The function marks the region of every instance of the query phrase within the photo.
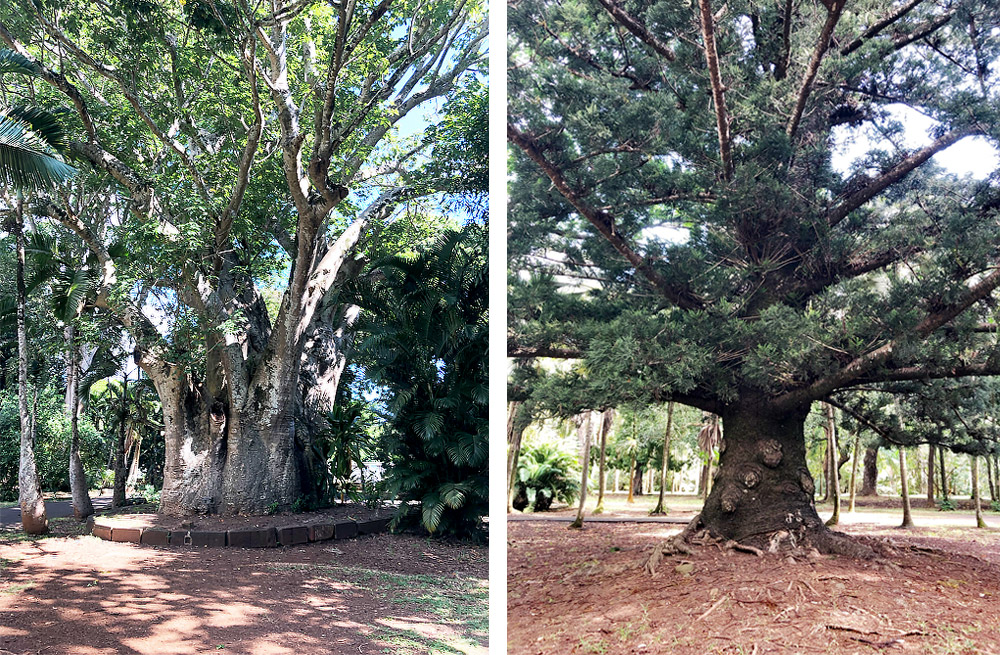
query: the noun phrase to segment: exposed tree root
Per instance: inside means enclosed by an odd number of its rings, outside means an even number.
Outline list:
[[[879,560],[893,556],[896,551],[887,540],[868,537],[855,537],[830,530],[824,527],[810,529],[803,526],[793,530],[780,530],[764,534],[755,535],[741,542],[721,537],[702,527],[701,516],[698,515],[678,534],[657,545],[646,561],[644,567],[648,574],[655,577],[657,568],[664,557],[676,555],[691,555],[693,546],[716,546],[722,550],[742,552],[759,556],[774,555],[793,561],[797,559],[816,559],[826,555],[837,555],[859,560]]]

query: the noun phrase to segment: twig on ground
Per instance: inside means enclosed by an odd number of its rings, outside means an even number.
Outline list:
[[[697,617],[696,621],[699,621],[705,618],[725,601],[728,600],[729,596],[724,594],[719,600],[714,603],[711,607],[698,617]]]

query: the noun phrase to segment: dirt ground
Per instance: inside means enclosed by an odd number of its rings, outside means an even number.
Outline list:
[[[256,655],[351,653],[427,653],[483,655],[487,652],[487,548],[466,545],[454,545],[415,536],[385,534],[278,549],[161,549],[103,541],[90,536],[66,536],[31,541],[0,531],[0,655],[107,655],[116,654],[167,655],[226,652]],[[80,530],[72,519],[54,520],[54,531],[71,534]]]
[[[837,655],[879,653],[1000,655],[1000,530],[936,527],[905,531],[873,525],[845,526],[845,532],[891,539],[900,554],[889,562],[874,563],[831,557],[793,561],[723,551],[714,546],[698,548],[691,556],[665,558],[653,578],[642,567],[653,547],[679,528],[660,524],[591,524],[582,531],[569,531],[565,524],[550,522],[508,522],[508,651],[510,655],[657,653],[676,655],[734,654],[741,655],[826,653]]]

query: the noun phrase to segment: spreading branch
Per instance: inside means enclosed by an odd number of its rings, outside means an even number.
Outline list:
[[[841,16],[846,0],[833,0],[827,5],[828,11],[827,19],[822,29],[811,59],[808,65],[799,90],[794,110],[787,124],[786,132],[790,138],[795,136],[798,128],[809,96],[821,64],[830,44],[834,30]]]
[[[669,61],[674,61],[677,57],[672,49],[655,35],[639,20],[618,6],[614,0],[598,0],[615,21],[624,27],[641,41],[650,47]]]
[[[925,0],[909,0],[911,1],[891,12],[868,27],[862,34],[840,49],[841,55],[847,55],[853,52],[859,48],[867,41],[873,38],[908,14],[913,9]]]
[[[507,127],[508,140],[515,144],[533,161],[539,166],[563,197],[584,217],[594,226],[603,237],[643,275],[647,278],[660,293],[672,303],[683,309],[699,309],[703,304],[701,300],[689,290],[678,290],[672,285],[629,245],[627,241],[615,230],[613,217],[609,213],[597,209],[584,201],[583,196],[571,187],[560,169],[547,159],[533,139],[509,123]]]

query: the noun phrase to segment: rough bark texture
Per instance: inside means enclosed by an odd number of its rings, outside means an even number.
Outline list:
[[[864,458],[863,481],[861,490],[859,496],[877,496],[877,479],[878,475],[877,466],[877,461],[878,447],[866,448]]]
[[[25,241],[23,231],[23,202],[19,196],[15,212],[15,231],[17,255],[16,274],[17,298],[16,323],[18,346],[18,402],[20,422],[20,452],[18,481],[19,489],[19,503],[24,531],[29,534],[45,534],[48,530],[48,521],[38,479],[34,448],[34,430],[29,412],[27,395],[28,385],[27,375],[28,355],[26,324],[26,290],[24,274],[25,268]]]
[[[857,546],[827,529],[816,512],[814,501],[815,486],[806,464],[804,425],[808,407],[781,413],[762,403],[745,403],[722,411],[724,437],[720,445],[720,461],[714,485],[701,513],[701,523],[714,535],[760,548],[775,547],[778,543],[793,547],[811,545],[827,552],[858,552]]]
[[[860,434],[855,435],[852,462],[852,468],[850,484],[849,512],[853,513],[855,511],[856,489],[857,478],[859,458]]]
[[[947,474],[945,466],[945,450],[943,446],[938,448],[939,465],[941,484],[940,488],[942,499],[947,501],[949,496],[949,491],[947,478]]]
[[[80,454],[80,445],[78,423],[80,409],[78,399],[79,375],[79,351],[75,342],[75,329],[72,325],[66,328],[67,350],[67,377],[66,410],[70,418],[71,432],[71,443],[69,463],[69,477],[73,507],[74,517],[82,521],[95,512],[89,493],[87,481]]]

